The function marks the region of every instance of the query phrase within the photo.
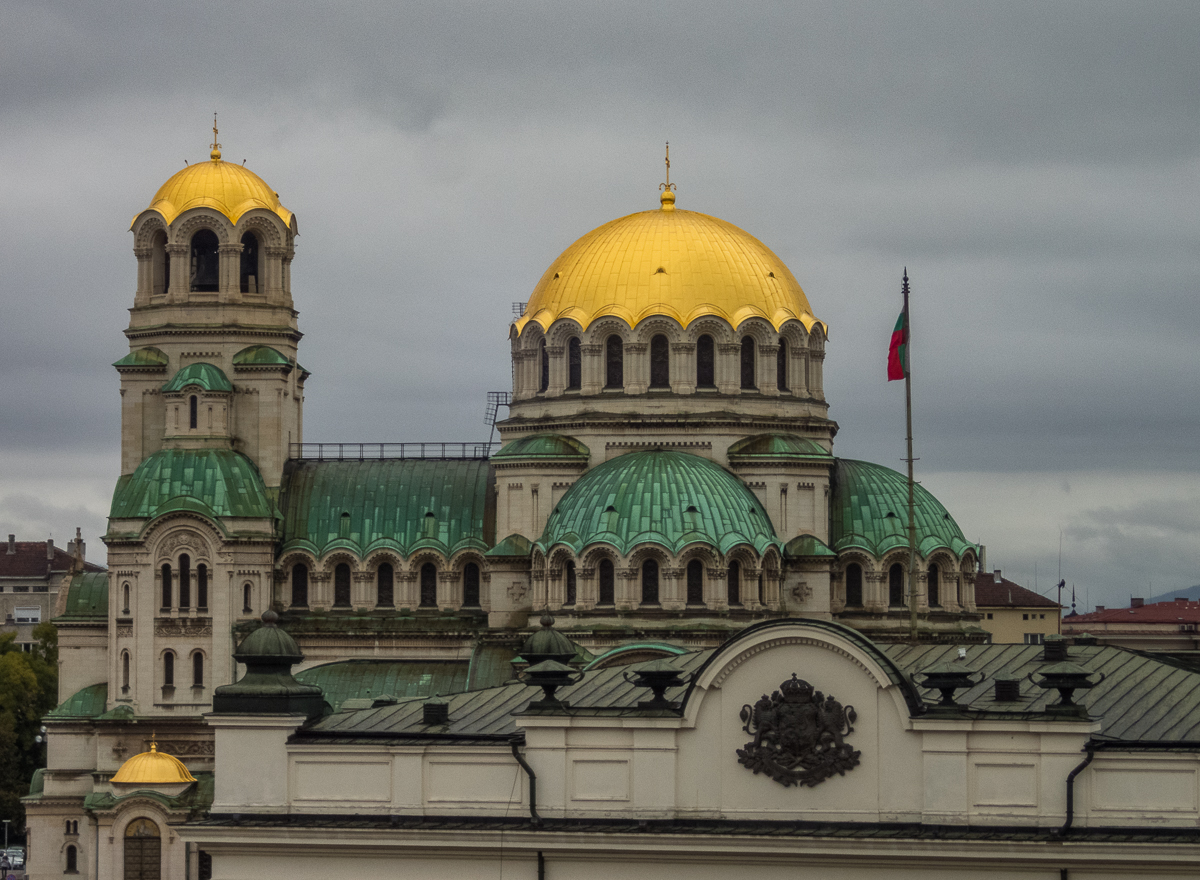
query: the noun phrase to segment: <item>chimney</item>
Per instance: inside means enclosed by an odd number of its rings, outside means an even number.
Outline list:
[[[987,572],[987,554],[986,545],[980,544],[979,568],[979,572]]]
[[[54,556],[54,543],[53,538],[49,538],[46,543],[47,553],[47,560],[53,560]]]
[[[11,533],[8,537],[8,544],[7,555],[14,555],[16,552],[16,548],[15,535]]]
[[[85,554],[86,546],[81,534],[81,529],[77,526],[76,535],[74,542],[74,550],[72,554],[81,565],[85,560]]]
[[[1096,605],[1095,607],[1095,611],[1097,612],[1101,612],[1106,610],[1105,606],[1103,605]]]
[[[1131,608],[1140,608],[1144,606],[1144,598],[1131,598]]]
[[[999,584],[1002,582],[1001,570],[997,568],[994,572],[994,583]]]

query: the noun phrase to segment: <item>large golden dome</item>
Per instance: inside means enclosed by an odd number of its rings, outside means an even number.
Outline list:
[[[799,284],[786,265],[764,244],[734,225],[708,215],[675,209],[673,192],[663,192],[661,209],[632,214],[612,221],[584,235],[564,251],[546,271],[529,298],[523,316],[514,323],[519,333],[530,320],[547,329],[559,318],[574,319],[585,329],[600,316],[619,316],[631,326],[652,315],[668,315],[686,327],[699,316],[719,316],[735,327],[754,315],[769,321],[777,331],[787,320],[796,319],[810,330],[817,321]]]
[[[185,211],[198,207],[207,207],[217,210],[235,224],[241,216],[253,209],[260,208],[273,212],[290,226],[293,214],[281,205],[278,195],[258,176],[241,165],[226,162],[220,159],[220,151],[214,150],[212,159],[185,167],[170,178],[159,188],[148,208],[160,212],[168,224]]]
[[[196,781],[182,762],[169,754],[157,752],[156,743],[152,741],[150,751],[138,754],[128,759],[111,779],[112,783],[127,784],[166,784],[190,782]]]

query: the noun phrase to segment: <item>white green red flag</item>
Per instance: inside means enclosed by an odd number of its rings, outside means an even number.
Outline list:
[[[903,310],[900,314],[892,334],[888,356],[887,375],[888,381],[906,379],[908,367],[908,352],[909,330],[907,320],[907,310]]]

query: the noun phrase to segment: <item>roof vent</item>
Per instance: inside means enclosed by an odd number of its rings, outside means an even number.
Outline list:
[[[999,678],[994,680],[994,694],[993,698],[995,702],[1014,702],[1020,700],[1020,679],[1015,679]]]
[[[1145,602],[1144,598],[1131,598],[1131,608],[1140,608],[1144,606]]]
[[[1095,646],[1097,643],[1097,637],[1090,633],[1080,633],[1082,634],[1075,635],[1073,641],[1076,646]]]
[[[1002,582],[1001,569],[994,569],[994,583],[998,584]]]
[[[1068,659],[1067,642],[1061,635],[1053,634],[1045,636],[1043,647],[1043,652],[1042,659],[1047,662],[1059,662]]]
[[[1102,612],[1106,610],[1106,607],[1103,605],[1096,605],[1095,607],[1095,611],[1098,612]]]
[[[378,708],[397,704],[399,700],[396,696],[389,694],[382,694],[372,699],[372,708]]]
[[[436,696],[424,702],[422,708],[422,719],[424,725],[444,725],[449,723],[449,702]]]
[[[15,538],[15,534],[9,534],[8,539],[8,547],[7,552],[10,556],[16,553]]]

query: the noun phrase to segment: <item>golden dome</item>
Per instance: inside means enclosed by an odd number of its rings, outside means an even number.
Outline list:
[[[651,315],[669,315],[685,327],[701,316],[720,316],[736,328],[749,317],[760,316],[778,330],[787,320],[797,319],[810,331],[814,324],[825,325],[814,317],[802,288],[785,264],[767,246],[736,226],[709,215],[676,209],[674,194],[668,189],[661,195],[661,209],[632,214],[612,221],[584,235],[564,251],[546,271],[529,298],[523,316],[514,323],[519,333],[530,320],[547,329],[559,318],[575,319],[584,329],[601,316],[619,316],[632,327]]]
[[[168,784],[192,782],[196,781],[182,762],[169,754],[157,752],[156,742],[152,741],[150,751],[138,754],[128,759],[111,779],[112,783],[135,784]]]
[[[278,215],[287,226],[291,224],[293,214],[281,205],[277,194],[258,176],[242,166],[220,160],[220,151],[214,148],[209,161],[190,165],[179,171],[161,186],[150,203],[149,209],[159,211],[169,225],[184,211],[198,207],[207,207],[217,210],[235,224],[248,211],[258,208],[265,209]]]

